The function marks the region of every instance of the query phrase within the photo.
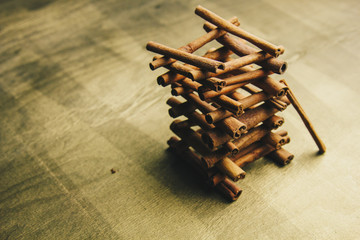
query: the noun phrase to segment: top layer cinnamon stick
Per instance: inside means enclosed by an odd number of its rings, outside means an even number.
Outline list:
[[[147,50],[167,56],[181,61],[195,66],[212,72],[216,72],[217,69],[225,69],[225,65],[222,62],[203,57],[202,57],[192,54],[176,49],[151,41],[147,43],[146,48]]]
[[[229,32],[250,42],[261,49],[272,55],[276,57],[283,53],[285,49],[281,46],[277,46],[268,42],[265,40],[258,37],[239,28],[235,26],[231,23],[222,18],[216,14],[203,7],[199,5],[195,10],[195,14],[212,23],[220,28],[225,30]]]

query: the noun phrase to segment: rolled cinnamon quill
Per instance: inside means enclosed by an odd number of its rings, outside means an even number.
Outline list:
[[[218,184],[216,188],[230,201],[234,201],[238,199],[242,192],[242,189],[237,186],[232,182],[228,179],[226,178]]]
[[[276,129],[283,125],[284,121],[284,118],[276,115],[274,115],[264,121],[263,124],[268,127],[274,129]]]
[[[180,141],[177,137],[171,137],[167,142],[170,148],[174,150],[176,154],[180,155],[183,159],[185,159],[187,163],[191,165],[193,168],[200,176],[203,180],[207,181],[213,174],[212,172],[204,169],[199,161],[200,157],[188,148],[188,143],[187,145],[184,141]]]
[[[239,117],[238,118],[239,121],[242,122],[246,125],[247,129],[249,129],[269,118],[273,115],[278,112],[278,109],[277,109],[273,107],[269,106],[269,104],[264,103],[257,107],[249,110]]]
[[[250,163],[266,155],[275,149],[272,146],[265,144],[259,147],[251,152],[239,158],[238,158],[234,161],[236,165],[237,165],[241,168]]]
[[[166,73],[159,76],[157,79],[158,84],[163,86],[164,87],[170,84],[184,79],[185,77],[182,75],[175,72],[170,71]],[[202,57],[204,57],[220,61],[222,61],[228,58],[228,56],[232,54],[232,53],[228,48],[224,47],[221,47],[215,50],[207,53]],[[191,66],[192,65],[188,66],[191,67]]]
[[[269,153],[267,156],[275,162],[280,165],[286,165],[290,163],[293,160],[294,156],[294,155],[290,153],[286,150],[283,148],[279,148],[281,149],[278,149]]]
[[[279,135],[275,133],[269,132],[269,133],[265,135],[262,139],[263,142],[272,146],[276,149],[280,149],[282,145],[286,144],[285,143],[285,139],[283,138]]]
[[[257,143],[258,147],[244,155],[240,156],[242,157],[235,156],[231,158],[235,163],[237,165],[241,168],[245,166],[245,165],[254,161],[262,157],[263,157],[273,151],[276,150],[275,147],[270,145],[258,142],[252,144],[256,145]]]
[[[226,34],[221,37],[217,38],[216,41],[217,41],[223,45],[226,46],[239,56],[242,56],[250,54],[256,52],[258,52],[258,50],[250,46],[243,43],[242,39],[239,39],[229,35],[230,34]],[[286,71],[287,67],[287,63],[285,61],[275,58],[270,58],[264,61],[256,63],[265,68],[270,70],[275,73],[282,74]],[[208,32],[217,27],[207,21],[203,27]]]
[[[250,42],[261,49],[276,57],[283,53],[285,49],[281,46],[276,46],[262,39],[235,26],[231,23],[212,12],[207,9],[206,9],[199,5],[196,9],[195,12],[196,14],[206,20],[222,29],[223,29],[229,32]]]
[[[265,60],[266,59],[270,57],[262,52],[257,52],[259,53],[254,53],[226,62],[223,69],[216,72],[208,72],[201,70],[197,70],[195,69],[189,72],[189,76],[192,80],[196,81],[200,81],[207,78],[212,77],[218,76],[250,64]]]
[[[164,87],[170,84],[181,80],[185,78],[183,75],[177,73],[172,71],[169,71],[161,75],[157,78],[157,83],[162,86]]]
[[[219,96],[212,99],[215,102],[222,107],[229,110],[237,116],[241,115],[243,113],[243,109],[244,109],[242,105],[239,101],[233,99],[225,95],[219,95]]]
[[[322,140],[321,140],[319,136],[316,132],[314,127],[310,121],[310,120],[298,101],[293,93],[290,88],[288,88],[287,95],[288,98],[301,118],[312,137],[317,145],[319,149],[319,153],[322,154],[326,151],[326,147]],[[287,86],[288,86],[287,82],[284,80],[280,80]]]
[[[189,88],[179,87],[175,87],[171,89],[171,94],[174,96],[179,96],[184,94],[191,93],[193,90]]]
[[[214,111],[207,113],[205,117],[206,121],[210,124],[215,123],[227,117],[232,116],[233,113],[232,113],[224,108],[219,108]]]
[[[271,74],[272,72],[262,69],[257,69],[259,70],[255,70],[247,72],[230,77],[223,79],[222,79],[225,83],[226,86],[244,82],[249,82],[249,80],[256,80],[267,76]]]
[[[206,34],[198,38],[184,46],[180,47],[179,50],[190,53],[192,53],[203,46],[207,43],[226,34],[226,31],[217,28],[212,30]],[[172,63],[176,61],[177,60],[169,58],[162,56],[157,56],[153,57],[155,58],[150,64],[151,71],[152,70],[154,70],[158,68]],[[233,17],[228,21],[237,26],[241,25],[240,24],[237,17]]]
[[[246,148],[242,149],[236,156],[236,158],[240,158],[240,157],[245,155],[261,146],[262,145],[258,142],[252,144]],[[221,173],[217,173],[212,176],[211,176],[209,180],[209,184],[213,186],[216,186],[226,177],[225,174]],[[233,159],[235,156],[231,158]],[[245,175],[244,176],[245,178]]]
[[[195,111],[191,112],[187,112],[185,111],[181,114],[182,113],[177,113],[175,114],[180,114],[185,116],[193,123],[194,123],[204,129],[210,129],[215,128],[215,126],[211,124],[208,124],[205,119],[205,116]],[[171,97],[167,102],[167,104],[174,108],[181,104],[181,102],[175,98]],[[173,114],[171,113],[169,111],[169,114]],[[187,107],[186,110],[188,110]]]
[[[217,96],[224,95],[230,93],[243,86],[247,84],[247,82],[243,82],[243,83],[236,84],[224,87],[221,91],[217,92],[212,90],[204,92],[200,92],[199,95],[199,97],[203,100],[205,100],[217,97]]]
[[[188,78],[192,76],[188,73],[190,72],[194,69],[185,64],[183,64],[179,62],[174,62],[173,64],[164,66],[164,67],[173,72],[175,72],[182,75],[183,76]]]
[[[224,146],[225,146],[225,147],[231,155],[236,155],[239,151],[238,147],[231,141],[227,142],[226,142]]]
[[[192,54],[166,46],[162,44],[151,41],[147,43],[146,48],[147,50],[161,54],[181,61],[192,65],[212,72],[216,72],[217,69],[224,69],[225,67],[224,63],[214,60],[208,58],[202,57]]]
[[[200,83],[196,82],[193,81],[188,78],[186,78],[182,80],[181,79],[180,84],[185,87],[194,90],[192,91],[197,91],[203,86]]]
[[[231,160],[229,158],[225,157],[216,164],[216,168],[218,169],[224,174],[234,181],[237,181],[244,178],[246,174],[244,170],[243,170],[239,167]]]
[[[192,104],[188,102],[186,102],[176,105],[169,109],[169,114],[172,118],[176,118],[183,115],[186,115],[195,111],[196,109]]]
[[[202,142],[199,134],[193,130],[189,128],[182,128],[177,124],[182,121],[178,120],[175,120],[170,124],[170,129],[178,136],[182,139],[188,144],[193,147],[196,151],[202,155],[206,155],[211,151]]]
[[[205,80],[201,82],[212,90],[219,92],[226,84],[227,83],[223,80],[218,78],[213,77],[211,78],[205,79]]]
[[[245,128],[244,124],[235,118],[231,116],[227,118],[220,121],[216,123],[216,127],[220,128],[232,137],[234,138],[239,137],[239,132],[243,131]],[[184,94],[183,97],[188,100],[192,102],[198,109],[204,113],[207,113],[216,110],[216,108],[208,103],[201,100],[199,97],[192,93],[188,94]],[[206,117],[204,115],[205,119],[206,121]]]

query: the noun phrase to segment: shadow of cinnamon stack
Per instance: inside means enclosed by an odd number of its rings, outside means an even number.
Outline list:
[[[241,168],[247,164],[265,156],[282,165],[290,163],[294,156],[282,147],[290,141],[286,130],[272,131],[278,128],[284,123],[284,119],[276,114],[280,111],[284,111],[291,101],[288,92],[289,90],[285,80],[277,81],[270,77],[271,73],[282,74],[287,68],[286,62],[276,58],[285,51],[283,47],[274,45],[239,28],[239,21],[235,16],[228,21],[199,5],[194,12],[207,21],[203,26],[207,33],[190,43],[178,49],[171,48],[151,41],[146,46],[147,50],[160,54],[154,57],[149,67],[153,70],[162,67],[170,70],[157,78],[158,84],[164,87],[170,85],[172,96],[182,96],[182,102],[174,97],[169,98],[167,104],[171,107],[168,114],[175,119],[169,127],[177,137],[173,136],[167,141],[170,148],[185,159],[203,178],[210,185],[214,187],[228,199],[234,201],[239,197],[242,191],[234,182],[245,177],[245,173]],[[208,50],[204,56],[200,57],[192,53],[214,39],[221,44],[221,48]],[[248,41],[260,49],[246,44]]]

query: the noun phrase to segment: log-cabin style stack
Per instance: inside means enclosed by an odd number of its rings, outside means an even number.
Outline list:
[[[171,123],[170,128],[176,136],[171,137],[168,141],[170,148],[187,160],[203,179],[212,186],[216,188],[228,199],[232,201],[236,200],[242,191],[234,182],[245,177],[245,171],[241,169],[247,164],[265,156],[280,165],[286,165],[295,157],[282,147],[290,141],[286,130],[276,130],[284,123],[284,119],[276,114],[280,111],[284,111],[290,102],[298,106],[296,101],[285,80],[275,81],[270,75],[284,73],[287,67],[286,62],[276,58],[284,52],[284,48],[270,43],[240,28],[238,18],[234,17],[227,21],[214,13],[198,5],[194,13],[206,20],[204,28],[207,33],[186,45],[176,49],[152,41],[147,43],[147,50],[160,54],[155,56],[150,64],[152,70],[163,67],[169,70],[157,78],[158,84],[164,87],[170,85],[172,95],[182,98],[170,97],[166,103],[170,106],[169,115],[176,120]],[[221,46],[216,49],[209,49],[204,56],[199,56],[192,53],[212,41],[217,41]]]

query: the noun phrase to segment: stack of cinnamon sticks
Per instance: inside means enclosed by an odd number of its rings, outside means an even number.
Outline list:
[[[150,65],[152,70],[162,67],[168,70],[157,78],[158,84],[162,86],[171,86],[171,94],[180,98],[172,97],[166,102],[170,106],[169,114],[174,120],[170,126],[175,135],[168,140],[169,147],[180,155],[184,157],[207,183],[216,188],[227,198],[233,201],[237,199],[242,191],[234,182],[245,177],[245,172],[242,168],[249,163],[265,156],[281,165],[286,165],[295,157],[282,147],[290,141],[287,131],[283,130],[274,131],[284,123],[284,119],[276,114],[280,111],[284,111],[290,103],[287,93],[289,89],[286,82],[274,80],[270,75],[284,73],[287,67],[286,62],[276,58],[284,52],[284,48],[270,43],[238,27],[240,23],[236,17],[226,20],[199,5],[194,12],[205,20],[204,28],[207,33],[186,45],[176,49],[151,41],[147,43],[146,49],[161,55],[156,55]],[[216,49],[209,49],[203,57],[192,53],[212,41],[217,41],[221,46]]]

